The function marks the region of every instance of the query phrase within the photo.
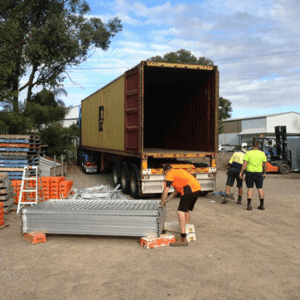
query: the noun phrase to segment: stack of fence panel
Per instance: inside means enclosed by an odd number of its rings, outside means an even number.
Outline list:
[[[9,180],[8,175],[7,173],[1,173],[0,176],[0,205],[3,207],[4,211],[9,211],[15,208],[14,201],[14,189],[11,183],[11,180]],[[0,220],[1,222],[1,217]]]
[[[71,200],[90,200],[111,199],[128,199],[128,197],[120,192],[122,190],[119,190],[120,185],[118,185],[113,189],[108,185],[99,185],[101,186],[96,186],[89,188],[80,188],[76,189],[74,188],[71,190],[75,192],[74,193],[73,195],[68,198]]]
[[[23,172],[24,166],[35,166],[39,165],[39,160],[38,153],[40,149],[41,144],[40,140],[38,136],[26,135],[0,135],[0,172],[7,172],[10,179],[22,179]],[[30,173],[31,175],[35,175],[35,170],[31,170]]]
[[[67,198],[68,195],[72,187],[73,183],[73,181],[65,181],[65,177],[41,177],[43,193],[44,195],[44,200],[54,199]],[[14,191],[16,195],[14,198],[15,200],[15,204],[18,204],[22,180],[12,180],[12,186],[14,187]],[[35,187],[35,181],[28,181],[28,187]],[[27,193],[23,193],[22,198],[22,202],[26,202],[27,200]],[[28,193],[30,198],[31,197],[35,197],[35,192],[31,192],[33,193]],[[39,192],[39,198],[42,198],[42,195],[40,189]],[[52,185],[52,181],[53,183],[53,188]]]
[[[73,200],[51,201],[43,202],[28,208],[22,209],[22,233],[41,232],[49,234],[67,234],[100,235],[123,236],[136,236],[140,237],[147,236],[159,236],[163,228],[166,217],[166,212],[165,207],[160,207],[160,200],[108,200]]]

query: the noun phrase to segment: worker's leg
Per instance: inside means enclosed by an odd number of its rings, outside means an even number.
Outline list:
[[[248,211],[252,210],[251,202],[253,193],[253,188],[248,188],[247,197],[247,209]]]
[[[246,184],[248,189],[247,194],[247,210],[250,211],[252,210],[251,202],[253,193],[253,189],[254,183],[253,174],[251,172],[247,172],[246,175]]]
[[[265,210],[264,203],[264,193],[263,189],[258,189],[259,196],[260,202],[260,207],[259,205],[258,209],[263,210]]]
[[[185,218],[186,224],[189,224],[190,220],[190,211],[187,211],[185,214]]]
[[[227,185],[226,186],[226,189],[225,190],[227,196],[230,192],[231,186]]]
[[[241,198],[243,195],[243,188],[241,187],[239,188],[238,189],[238,194]]]
[[[186,213],[181,211],[177,211],[177,212],[179,223],[181,230],[181,234],[185,234],[186,232]]]
[[[180,201],[177,212],[179,223],[181,230],[181,238],[177,241],[173,243],[170,243],[170,246],[188,246],[188,243],[186,235],[186,226],[190,221],[190,211],[193,211],[194,206],[196,202],[200,192],[194,192],[196,193],[191,193],[183,196]]]
[[[181,231],[181,235],[180,239],[175,242],[171,243],[170,242],[170,246],[188,246],[188,244],[186,236],[186,217],[189,218],[189,216],[186,216],[187,212],[188,212],[189,200],[188,195],[183,195],[185,196],[182,196],[179,204],[177,213],[180,227]]]
[[[227,179],[226,183],[225,196],[224,195],[222,202],[220,203],[224,204],[228,203],[228,202],[227,198],[229,197],[229,193],[230,193],[231,186],[233,186],[235,180],[234,175],[231,168],[230,170],[229,168],[228,173]]]
[[[241,187],[239,188],[238,189],[238,199],[237,204],[241,204],[242,202],[243,188]]]
[[[242,202],[243,190],[242,185],[243,187],[243,178],[242,180],[239,176],[240,172],[240,170],[237,170],[236,175],[237,184],[238,190],[238,199],[237,204],[241,204]]]
[[[262,173],[258,173],[257,176],[256,182],[255,183],[257,188],[260,201],[260,206],[259,204],[258,209],[263,210],[265,210],[264,203],[264,199],[263,182],[263,177]]]

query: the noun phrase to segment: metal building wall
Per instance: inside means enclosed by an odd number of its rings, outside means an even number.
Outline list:
[[[238,133],[223,133],[219,135],[219,144],[224,144],[239,145],[240,143],[240,139],[238,135]]]
[[[271,133],[275,132],[275,126],[286,126],[287,128],[287,133],[290,134],[299,134],[300,136],[300,114],[296,113],[285,113],[287,114],[283,114],[271,116],[267,117],[267,132]]]
[[[124,151],[124,76],[121,76],[110,84],[92,95],[86,99],[82,101],[82,145],[85,146]],[[99,131],[99,106],[104,105],[104,114],[103,131]]]
[[[242,130],[256,128],[265,128],[266,126],[266,117],[262,117],[264,118],[259,118],[244,120],[242,120],[242,124],[241,128]]]

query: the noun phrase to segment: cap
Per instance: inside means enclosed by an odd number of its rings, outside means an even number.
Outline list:
[[[164,165],[163,168],[164,171],[166,171],[172,168],[170,165]]]

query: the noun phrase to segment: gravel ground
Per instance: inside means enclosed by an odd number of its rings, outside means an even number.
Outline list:
[[[299,173],[292,173],[288,175],[268,174],[264,184],[266,211],[256,210],[259,202],[256,192],[253,198],[254,209],[250,212],[246,210],[246,188],[242,205],[235,204],[236,200],[232,200],[226,205],[221,205],[222,197],[211,194],[199,199],[192,214],[191,223],[195,225],[197,240],[186,247],[175,248],[165,247],[147,250],[139,245],[139,238],[63,235],[47,235],[47,243],[32,245],[28,242],[24,241],[20,229],[20,218],[15,212],[5,215],[5,224],[10,226],[0,230],[0,299],[110,299],[114,300],[155,299],[212,300],[216,299],[281,300],[300,300],[300,241],[299,237],[300,221]],[[110,174],[85,175],[77,166],[72,165],[67,175],[67,180],[74,180],[76,187],[90,187],[103,184],[111,184]],[[167,221],[177,220],[176,213],[179,197],[167,204]],[[224,191],[226,178],[225,171],[220,170],[217,176],[217,191]],[[231,193],[236,193],[238,188],[234,187]],[[228,159],[223,157],[226,166]]]

